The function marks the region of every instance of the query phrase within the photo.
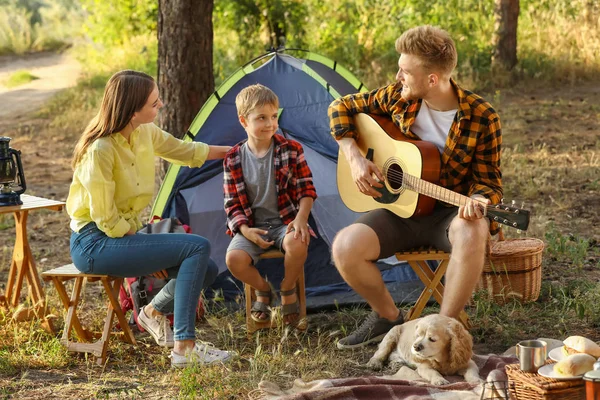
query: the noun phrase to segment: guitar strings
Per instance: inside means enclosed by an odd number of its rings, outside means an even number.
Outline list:
[[[387,182],[403,185],[404,181],[404,172],[391,169],[387,168],[387,174],[386,179],[389,181]],[[484,206],[488,209],[492,207],[489,205],[485,205],[481,204]],[[382,166],[376,165],[380,170],[383,170]],[[458,194],[456,195],[460,196],[459,199],[460,200],[460,198],[464,197],[464,195]],[[409,174],[407,174],[408,177],[412,176]],[[419,178],[418,178],[416,179],[423,180]],[[423,181],[429,183],[431,182]],[[390,179],[390,178],[394,178],[395,179]],[[459,200],[458,202],[461,203]],[[398,179],[397,181],[395,180]],[[467,199],[462,199],[465,200]]]
[[[404,179],[403,177],[404,175],[403,171],[398,171],[390,169],[388,169],[388,175],[395,175],[394,177],[400,180],[397,181],[388,179],[390,178],[389,177],[386,179],[392,183],[402,184]],[[384,169],[381,167],[383,166],[376,165],[379,169],[380,170]]]

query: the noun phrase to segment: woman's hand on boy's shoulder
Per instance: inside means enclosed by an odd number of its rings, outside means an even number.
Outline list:
[[[209,152],[206,160],[223,159],[227,153],[232,147],[230,146],[221,146],[209,145]]]

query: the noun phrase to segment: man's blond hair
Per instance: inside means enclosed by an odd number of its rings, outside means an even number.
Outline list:
[[[237,112],[239,116],[247,117],[254,109],[268,105],[272,105],[278,108],[279,104],[278,97],[272,90],[265,86],[260,84],[254,84],[241,90],[236,97],[236,104]]]
[[[450,75],[457,64],[457,53],[455,44],[448,32],[442,29],[428,25],[411,28],[405,32],[396,40],[395,47],[398,53],[417,56],[422,63],[422,67],[429,71],[435,71]]]

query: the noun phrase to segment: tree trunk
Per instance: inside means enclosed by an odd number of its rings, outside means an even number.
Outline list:
[[[495,30],[493,40],[494,51],[492,57],[492,66],[500,66],[507,70],[511,70],[517,63],[517,32],[519,9],[519,0],[495,0]]]
[[[184,136],[194,118],[207,98],[214,92],[214,82],[212,58],[213,54],[213,27],[212,22],[213,0],[159,0],[158,31],[158,84],[164,106],[160,113],[159,124],[164,130],[180,138]]]

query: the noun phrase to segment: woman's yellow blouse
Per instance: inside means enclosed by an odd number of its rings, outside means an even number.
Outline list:
[[[198,142],[183,142],[151,123],[142,125],[132,132],[129,143],[119,132],[106,137],[100,138],[91,144],[82,159],[76,167],[70,188],[66,206],[71,219],[70,228],[76,232],[92,221],[108,236],[113,238],[122,237],[130,230],[137,231],[142,225],[139,215],[153,198],[155,186],[155,155],[175,164],[197,167],[201,166],[207,158],[209,151],[208,145]]]

